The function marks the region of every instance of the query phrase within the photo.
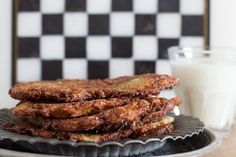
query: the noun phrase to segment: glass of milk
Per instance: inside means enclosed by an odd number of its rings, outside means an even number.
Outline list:
[[[210,128],[214,130],[218,133],[223,136],[229,132],[233,122],[234,118],[234,113],[236,106],[236,50],[230,49],[225,49],[207,50],[198,48],[178,47],[172,47],[168,49],[168,52],[171,64],[173,75],[179,78],[181,83],[178,87],[175,88],[176,95],[177,95],[183,99],[183,103],[180,106],[180,110],[181,114],[190,115],[198,118],[204,122],[206,127]]]

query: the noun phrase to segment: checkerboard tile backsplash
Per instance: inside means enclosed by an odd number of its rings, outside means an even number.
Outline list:
[[[16,15],[17,19],[16,28],[16,41],[17,45],[14,53],[16,53],[16,81],[20,82],[38,80],[47,80],[61,78],[80,78],[84,79],[88,78],[92,79],[96,78],[113,77],[124,75],[129,75],[149,72],[166,73],[170,72],[167,52],[167,48],[174,45],[191,46],[204,46],[203,22],[204,8],[205,0],[14,0],[17,7]]]

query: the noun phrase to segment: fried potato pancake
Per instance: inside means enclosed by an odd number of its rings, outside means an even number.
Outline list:
[[[9,123],[5,124],[4,128],[7,130],[20,134],[43,137],[48,138],[56,138],[60,140],[70,140],[76,142],[88,141],[91,142],[102,142],[112,140],[117,140],[129,137],[129,136],[137,138],[137,137],[150,136],[154,136],[171,132],[173,131],[173,126],[171,123],[173,118],[167,117],[167,119],[157,123],[146,124],[139,126],[137,130],[130,130],[132,129],[124,130],[120,130],[116,132],[109,133],[103,134],[98,134],[78,133],[65,132],[57,131],[46,130],[39,128],[38,128],[26,122],[21,121],[19,122]]]
[[[130,102],[134,100],[130,98],[118,99],[120,98],[111,98],[109,99],[99,99],[84,101],[76,102],[64,103],[60,103],[32,102],[26,101],[28,102],[21,102],[14,108],[12,112],[15,116],[28,117],[34,118],[38,117],[51,118],[69,118],[80,117],[95,114],[107,109],[125,105]]]
[[[12,113],[16,116],[35,118],[37,117],[52,118],[68,118],[81,117],[99,113],[102,111],[112,108],[126,105],[132,102],[133,101],[139,101],[139,100],[132,98],[125,98],[121,99],[117,98],[111,98],[109,99],[101,99],[91,100],[79,102],[61,103],[32,102],[26,101],[28,102],[21,102],[13,109]],[[176,99],[169,100],[168,105],[174,104],[174,106],[178,105],[180,103],[180,99],[178,98],[174,98]],[[149,102],[150,101],[156,98],[151,98],[153,99],[149,99]],[[173,102],[171,104],[171,101],[175,101]],[[174,107],[169,107],[172,108]]]
[[[20,84],[16,85],[9,90],[9,94],[14,98],[20,100],[40,101],[49,100],[61,102],[74,102],[79,101],[96,99],[105,98],[109,98],[132,97],[144,97],[150,94],[155,95],[159,94],[161,90],[165,89],[170,88],[178,84],[179,80],[172,76],[167,75],[149,74],[141,74],[143,75],[129,76],[121,77],[112,79],[94,80],[67,80],[45,81],[40,81]]]
[[[163,98],[159,98],[158,102],[159,101],[160,101],[159,105],[160,106],[156,105],[150,111],[145,113],[139,118],[131,122],[127,122],[110,125],[100,125],[93,130],[99,133],[103,133],[112,131],[121,130],[132,128],[136,128],[139,124],[140,125],[147,123],[151,123],[154,122],[161,121],[166,114],[170,111],[174,109],[174,107],[178,105],[182,102],[180,98],[176,97],[169,100]],[[157,104],[157,100],[155,99],[150,99],[149,102],[153,104]],[[151,101],[156,101],[155,103]]]
[[[155,132],[156,132],[156,128],[162,128],[160,127],[164,126],[168,124],[171,124],[174,120],[174,118],[169,116],[165,116],[161,121],[157,121],[149,123],[144,124],[139,127],[133,132],[131,136],[135,138],[136,137],[143,137],[152,135],[156,135]],[[167,127],[171,130],[173,130],[173,126],[172,128]],[[159,135],[159,132],[158,133]]]
[[[20,134],[35,136],[43,137],[48,138],[56,138],[60,140],[68,140],[78,142],[84,142],[82,141],[91,142],[99,142],[111,140],[115,140],[128,137],[132,132],[132,130],[126,130],[112,133],[102,134],[97,134],[79,133],[63,132],[59,131],[43,130],[45,129],[38,128],[26,122],[22,122],[24,121],[20,122],[8,123],[3,127],[7,130]]]
[[[71,132],[86,131],[94,129],[102,125],[105,126],[112,125],[113,127],[118,126],[116,127],[122,126],[129,122],[137,121],[140,117],[143,114],[151,110],[151,109],[153,105],[149,102],[146,100],[138,100],[140,101],[135,101],[127,105],[110,109],[104,111],[96,115],[89,116],[77,118],[65,119],[52,119],[34,118],[30,118],[28,119],[32,124],[43,128],[44,129],[54,130],[61,131],[67,131]]]
[[[140,100],[134,101],[124,106],[117,107],[103,111],[98,114],[84,117],[77,118],[63,119],[53,119],[35,118],[31,118],[25,119],[34,125],[47,130],[67,131],[72,132],[86,131],[95,129],[95,130],[107,132],[105,131],[111,131],[110,128],[114,130],[121,128],[126,128],[135,127],[142,117],[150,113],[158,111],[162,111],[164,113],[168,112],[168,111],[173,109],[179,102],[179,98],[174,98],[170,100],[163,98],[153,98],[149,100],[144,99]]]

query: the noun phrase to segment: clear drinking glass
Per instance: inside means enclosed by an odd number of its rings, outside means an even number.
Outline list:
[[[234,119],[234,113],[236,106],[236,50],[232,49],[217,49],[207,50],[198,48],[180,47],[172,47],[168,49],[168,51],[173,75],[179,78],[181,83],[178,87],[175,88],[176,95],[180,96],[183,100],[183,102],[180,106],[180,110],[181,114],[191,115],[198,118],[204,122],[206,127],[210,128],[218,133],[222,137],[229,133],[231,127]]]

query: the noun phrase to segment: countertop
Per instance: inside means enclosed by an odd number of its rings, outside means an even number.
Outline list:
[[[232,129],[232,130],[228,136],[224,138],[221,145],[217,149],[210,153],[203,157],[232,157],[236,156],[236,146],[235,148],[236,144],[236,127],[235,125]]]

